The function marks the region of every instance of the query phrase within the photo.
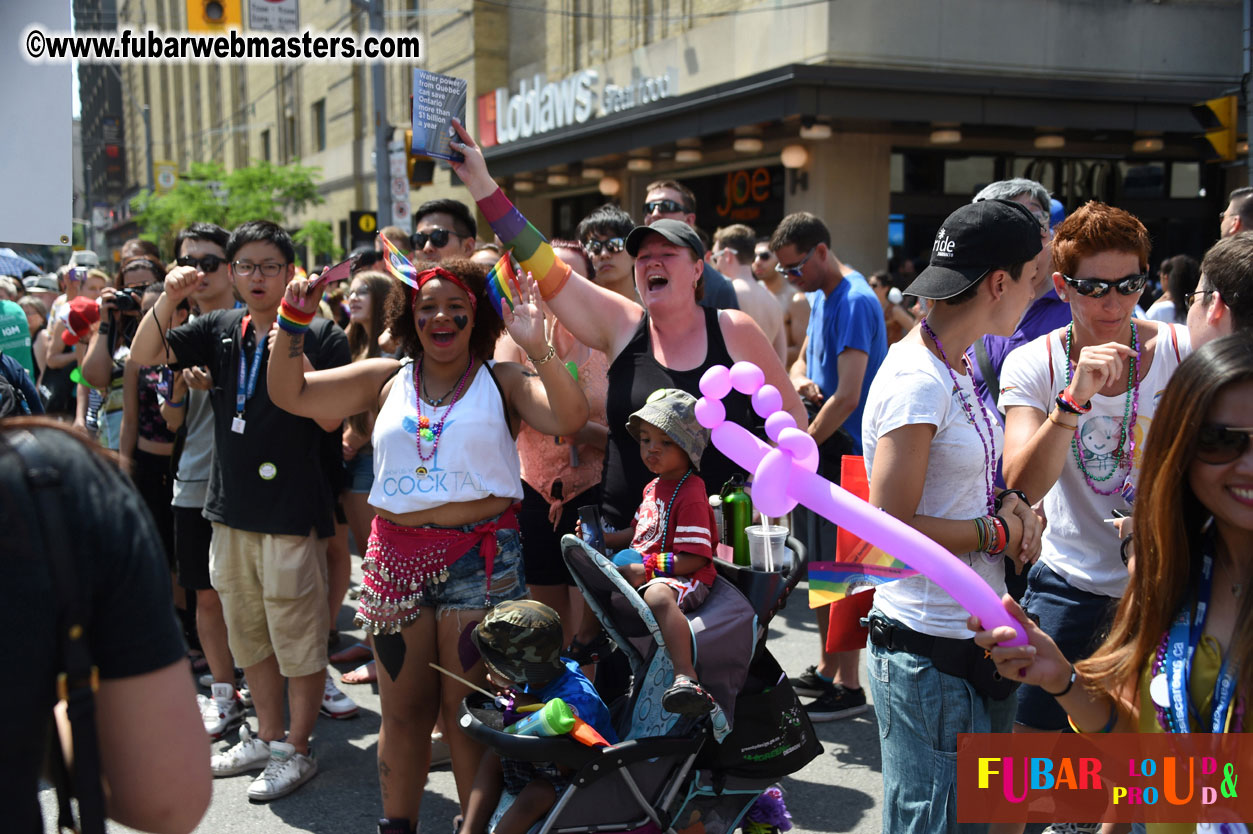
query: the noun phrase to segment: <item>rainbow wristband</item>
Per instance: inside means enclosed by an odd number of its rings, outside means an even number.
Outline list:
[[[281,303],[278,313],[277,320],[279,328],[293,335],[303,333],[308,330],[316,314],[314,312],[306,313],[289,304],[285,298]]]
[[[505,247],[512,251],[524,271],[530,272],[537,282],[542,298],[547,301],[560,292],[571,275],[571,268],[558,258],[551,246],[539,231],[524,218],[499,187],[491,195],[476,202],[478,206]]]

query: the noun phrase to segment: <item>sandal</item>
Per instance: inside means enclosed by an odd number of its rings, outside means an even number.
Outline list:
[[[662,707],[668,712],[690,716],[698,716],[703,715],[711,711],[714,705],[713,699],[700,685],[697,681],[686,675],[676,675],[674,682],[665,692],[662,697]]]
[[[357,642],[347,648],[335,653],[331,654],[328,659],[330,663],[334,664],[351,663],[359,663],[373,658],[373,651],[370,646],[362,642]]]
[[[374,659],[341,676],[341,681],[346,684],[367,684],[377,682],[377,667]]]
[[[581,642],[577,637],[573,638],[569,646],[562,652],[562,656],[577,663],[581,666],[595,664],[607,657],[617,648],[606,632],[602,630],[592,639],[586,643]]]

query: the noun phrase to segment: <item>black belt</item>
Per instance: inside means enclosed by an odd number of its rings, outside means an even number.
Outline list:
[[[893,651],[903,651],[929,658],[938,671],[966,680],[982,694],[995,699],[1005,698],[1014,692],[1019,684],[1004,679],[997,673],[988,653],[969,639],[948,638],[920,633],[903,626],[895,625],[880,617],[872,616],[866,620],[870,642],[876,646]]]

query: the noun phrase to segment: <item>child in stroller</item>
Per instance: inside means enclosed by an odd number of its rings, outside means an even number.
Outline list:
[[[560,659],[563,633],[558,613],[544,604],[528,600],[506,601],[493,608],[472,632],[472,638],[487,666],[489,683],[514,695],[516,705],[541,704],[558,697],[611,744],[618,742],[607,708],[592,685],[574,662]],[[515,798],[495,826],[494,834],[522,834],[547,814],[571,780],[572,770],[551,762],[519,761],[501,757],[490,751],[483,756],[460,830],[461,834],[484,834],[500,799],[502,788]]]
[[[662,708],[676,714],[697,716],[710,711],[714,701],[696,680],[690,630],[685,615],[694,612],[708,596],[716,575],[713,559],[715,521],[703,480],[695,473],[710,435],[695,418],[695,398],[679,389],[657,389],[629,419],[628,431],[639,442],[642,461],[657,477],[646,485],[635,519],[635,529],[605,533],[606,546],[622,549],[613,560],[652,611],[675,669],[674,682],[662,696]]]

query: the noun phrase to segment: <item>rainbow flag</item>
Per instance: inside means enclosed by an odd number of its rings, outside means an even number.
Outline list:
[[[508,304],[511,311],[515,308],[515,287],[517,282],[512,269],[510,259],[510,255],[507,250],[487,274],[487,294],[495,311],[500,314],[502,301]]]
[[[836,602],[856,592],[918,573],[877,548],[873,548],[873,553],[868,554],[868,562],[811,562],[808,566],[809,592],[809,608],[816,608]]]
[[[381,233],[376,237],[384,255],[380,262],[383,270],[415,290],[419,289],[416,277],[416,271],[413,264]]]

